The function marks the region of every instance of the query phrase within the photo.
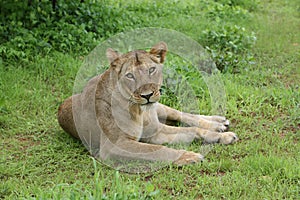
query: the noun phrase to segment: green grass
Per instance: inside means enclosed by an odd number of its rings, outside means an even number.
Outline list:
[[[253,30],[257,35],[257,43],[254,49],[256,65],[248,65],[237,74],[226,73],[221,76],[224,83],[227,96],[227,117],[232,121],[232,130],[239,135],[240,140],[236,145],[225,146],[215,145],[207,155],[204,163],[178,168],[171,165],[151,174],[128,174],[119,172],[93,160],[79,141],[74,140],[62,131],[56,120],[56,112],[60,103],[71,94],[75,77],[83,59],[55,52],[45,56],[37,56],[34,61],[26,62],[26,65],[14,62],[12,66],[0,65],[0,199],[140,199],[283,199],[298,199],[300,195],[300,147],[299,143],[300,135],[300,91],[299,87],[300,73],[300,28],[299,1],[262,0],[257,9],[251,13],[253,18],[248,21],[237,21],[249,30]],[[160,23],[186,33],[192,37],[197,37],[198,27],[192,25],[198,16],[191,16],[191,22],[185,23],[185,16],[179,17],[179,22],[172,21],[166,16],[162,16]],[[197,93],[204,92],[200,99],[200,106],[204,114],[210,114],[209,94],[206,87],[197,89]],[[193,143],[189,148],[195,151],[200,149],[200,143]],[[192,80],[193,87],[197,88],[197,82]]]

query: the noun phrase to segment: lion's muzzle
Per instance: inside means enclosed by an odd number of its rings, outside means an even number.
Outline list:
[[[159,101],[160,97],[160,85],[152,83],[148,84],[143,85],[136,90],[135,91],[133,94],[135,101],[139,104],[143,105],[151,103],[155,103],[155,102]]]

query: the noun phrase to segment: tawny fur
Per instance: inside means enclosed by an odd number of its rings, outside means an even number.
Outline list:
[[[225,117],[217,116],[206,116],[184,113],[166,106],[162,104],[158,103],[160,95],[160,87],[162,83],[162,69],[167,50],[167,46],[164,42],[160,42],[153,47],[149,52],[139,50],[127,53],[122,55],[111,49],[107,49],[107,57],[110,63],[110,68],[102,74],[95,77],[88,82],[82,93],[74,95],[66,99],[59,108],[58,113],[58,121],[61,127],[68,133],[76,138],[80,138],[89,150],[92,155],[101,159],[118,159],[159,161],[172,162],[177,165],[181,165],[199,162],[203,159],[202,155],[198,153],[173,149],[162,145],[166,143],[180,143],[184,142],[188,143],[196,139],[201,139],[208,143],[215,143],[230,144],[238,140],[237,136],[231,132],[225,132],[228,128],[229,122]],[[161,122],[169,122],[175,121],[182,122],[190,127],[176,127],[167,125]]]

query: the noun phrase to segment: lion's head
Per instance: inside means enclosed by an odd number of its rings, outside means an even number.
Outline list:
[[[110,65],[113,78],[115,80],[121,94],[128,100],[133,103],[141,105],[146,105],[157,102],[160,97],[160,89],[162,82],[162,72],[163,64],[167,50],[167,46],[163,41],[153,46],[149,52],[142,50],[138,50],[127,53],[122,55],[112,49],[108,49],[106,54],[110,62]]]

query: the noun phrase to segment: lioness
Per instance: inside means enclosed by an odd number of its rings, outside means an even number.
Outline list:
[[[238,140],[236,134],[232,132],[225,132],[228,128],[229,122],[225,117],[217,116],[209,116],[195,115],[181,112],[159,103],[160,95],[160,89],[163,77],[162,70],[167,50],[167,46],[163,41],[150,48],[152,49],[148,52],[141,50],[132,51],[122,55],[111,49],[107,49],[106,55],[110,63],[110,68],[102,74],[95,77],[89,81],[82,93],[74,95],[65,100],[59,108],[58,113],[58,121],[61,127],[68,133],[77,138],[80,138],[89,149],[91,154],[103,160],[108,159],[117,159],[138,160],[159,161],[172,162],[178,165],[200,162],[204,158],[201,154],[189,151],[172,149],[162,145],[168,143],[175,143],[190,142],[196,139],[202,139],[207,143],[214,143],[231,144]],[[162,122],[177,121],[188,125],[188,127],[183,127],[169,126]]]

